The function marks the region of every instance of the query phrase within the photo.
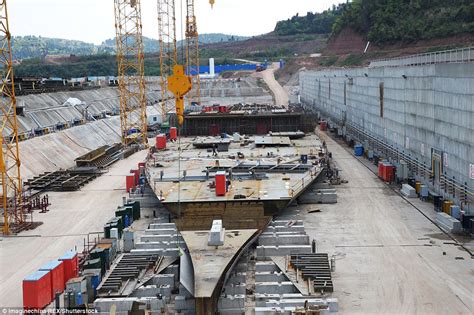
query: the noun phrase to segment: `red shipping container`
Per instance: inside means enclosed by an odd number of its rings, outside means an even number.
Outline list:
[[[220,172],[216,172],[215,179],[216,192],[216,196],[225,196],[226,194],[226,173],[223,171],[218,171]]]
[[[66,283],[69,279],[77,277],[78,273],[78,257],[76,252],[74,251],[69,251],[66,253],[57,260],[59,260],[63,262],[64,268],[63,266],[64,272],[64,282]]]
[[[130,173],[134,175],[135,185],[136,187],[139,183],[140,171],[138,170],[133,169],[129,171],[131,172]]]
[[[384,162],[380,161],[378,163],[378,177],[383,178],[383,163]]]
[[[170,140],[176,140],[177,138],[177,128],[175,127],[171,127],[170,130]]]
[[[42,309],[49,305],[53,299],[51,292],[51,273],[47,271],[38,271],[24,278],[23,283],[23,305],[24,309]]]
[[[134,188],[135,190],[135,175],[133,174],[131,174],[126,176],[126,190],[127,192],[131,192]]]
[[[327,127],[327,122],[325,121],[321,121],[320,120],[319,125],[321,131],[326,131]]]
[[[394,180],[394,176],[395,166],[391,165],[386,165],[385,168],[384,176],[384,180],[387,182],[393,182]]]
[[[64,271],[64,266],[62,261],[55,260],[42,266],[39,270],[40,271],[49,271],[51,274],[51,294],[53,298],[57,292],[63,292],[65,288]]]
[[[156,148],[160,150],[165,149],[166,149],[166,135],[161,135],[163,134],[156,136]]]

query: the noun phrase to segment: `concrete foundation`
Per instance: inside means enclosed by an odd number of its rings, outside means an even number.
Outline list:
[[[309,245],[283,245],[279,246],[257,246],[257,256],[261,257],[278,256],[283,256],[300,253],[311,253],[311,246]]]
[[[291,281],[286,281],[282,282],[256,282],[255,287],[255,292],[257,293],[278,294],[293,293],[297,293],[298,291]]]

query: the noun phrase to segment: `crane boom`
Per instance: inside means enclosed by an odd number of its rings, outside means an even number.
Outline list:
[[[176,29],[175,2],[174,0],[157,0],[158,16],[159,48],[160,46],[160,71],[161,81],[160,79],[162,102],[162,121],[165,122],[168,111],[170,111],[172,107],[172,100],[168,94],[168,89],[167,78],[173,74],[173,69],[176,64],[178,59],[177,52]]]
[[[200,96],[201,92],[200,90],[199,67],[200,62],[199,51],[199,38],[197,28],[197,22],[195,14],[194,5],[194,0],[186,0],[187,13],[186,16],[186,30],[185,34],[186,40],[186,71],[188,75],[192,77],[193,83],[194,88],[195,86],[195,98],[198,103],[200,103]]]
[[[133,144],[142,144],[146,147],[148,146],[147,135],[146,96],[144,72],[144,57],[142,37],[141,7],[140,0],[114,0],[117,58],[119,83],[120,101],[121,135],[123,144],[127,146]]]
[[[0,152],[0,160],[2,196],[3,224],[3,234],[10,234],[12,224],[20,224],[24,223],[24,215],[22,205],[22,182],[20,172],[20,159],[18,141],[18,126],[16,108],[16,102],[14,86],[14,80],[12,64],[11,39],[9,28],[7,5],[6,0],[0,1],[0,58],[1,76],[0,80],[1,92],[0,98],[1,122],[1,137],[2,149]]]

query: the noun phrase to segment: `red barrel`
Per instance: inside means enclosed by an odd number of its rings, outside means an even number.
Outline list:
[[[54,297],[57,292],[63,292],[65,288],[65,284],[66,282],[64,279],[64,266],[62,261],[57,260],[46,264],[39,269],[39,271],[49,271],[51,274],[51,296]]]
[[[66,283],[69,279],[77,277],[78,273],[78,257],[76,252],[74,251],[69,251],[62,256],[58,259],[58,260],[62,261],[64,266],[64,282]]]
[[[135,189],[135,182],[136,182],[135,178],[135,174],[131,174],[126,176],[126,191],[129,192],[130,192]]]
[[[175,127],[171,127],[170,130],[170,140],[176,140],[177,138],[177,128]]]
[[[225,196],[226,194],[226,173],[222,171],[218,171],[220,172],[216,172],[215,179],[216,192],[216,196]]]
[[[23,281],[23,303],[24,309],[42,309],[49,305],[53,299],[51,291],[51,273],[48,271],[38,271],[26,277]]]
[[[159,150],[166,149],[166,135],[161,134],[156,137],[156,148]]]

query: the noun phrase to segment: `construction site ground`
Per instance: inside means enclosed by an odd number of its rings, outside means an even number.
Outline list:
[[[336,255],[336,270],[333,276],[335,290],[333,297],[339,298],[339,313],[356,314],[472,314],[474,310],[472,263],[472,256],[421,213],[429,213],[433,217],[433,204],[416,199],[405,200],[389,186],[383,182],[365,165],[357,160],[351,152],[324,134],[320,138],[326,140],[328,148],[348,183],[337,187],[338,199],[337,204],[318,204],[300,206],[307,233],[317,241],[317,251]],[[307,213],[319,208],[320,212]]]
[[[51,205],[48,212],[42,214],[35,212],[33,219],[44,223],[36,229],[24,232],[17,236],[0,238],[0,284],[0,307],[22,307],[22,279],[35,271],[47,262],[57,259],[67,251],[73,249],[83,251],[84,242],[89,232],[91,243],[96,235],[92,232],[103,232],[103,225],[113,216],[116,209],[122,202],[122,196],[126,196],[125,187],[125,177],[129,172],[131,168],[136,168],[138,163],[145,159],[147,151],[141,151],[112,165],[107,173],[99,177],[85,186],[80,191],[70,192],[48,192]]]

